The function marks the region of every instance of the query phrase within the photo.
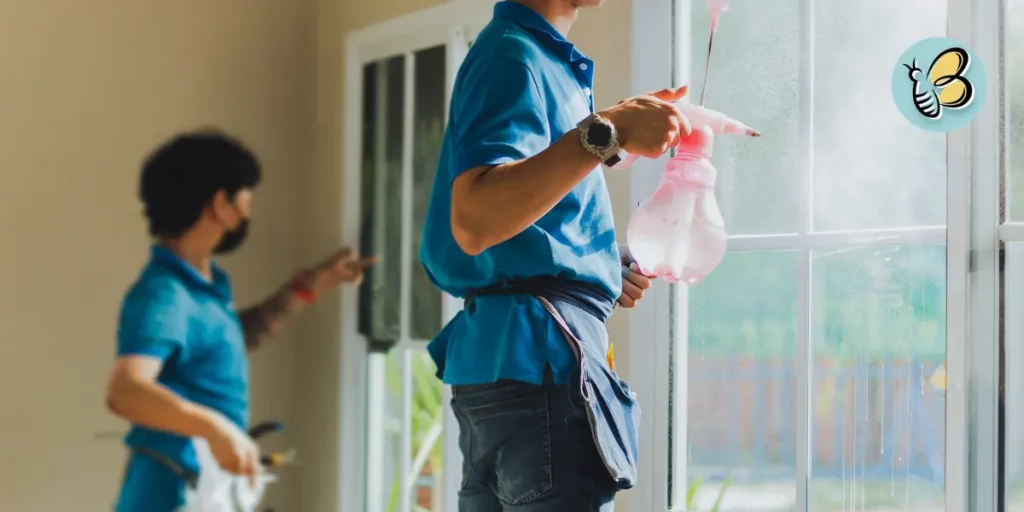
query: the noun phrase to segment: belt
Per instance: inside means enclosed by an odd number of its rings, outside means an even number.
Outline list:
[[[132,447],[131,451],[145,456],[155,460],[163,465],[178,477],[182,479],[190,489],[195,489],[198,484],[198,474],[185,468],[170,457],[160,452],[145,446]]]
[[[604,289],[593,283],[553,276],[534,276],[536,277],[509,279],[488,286],[466,290],[465,297],[466,306],[470,306],[477,297],[525,295],[568,302],[586,311],[605,323],[615,307],[616,298],[609,295]]]

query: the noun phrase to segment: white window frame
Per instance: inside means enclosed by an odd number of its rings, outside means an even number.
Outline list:
[[[406,55],[405,107],[411,110],[414,91],[412,54],[417,51],[444,44],[447,50],[446,112],[457,67],[464,57],[468,42],[490,20],[491,5],[479,0],[452,0],[437,6],[400,16],[385,22],[351,32],[345,39],[345,60],[343,64],[345,91],[343,110],[339,114],[344,122],[343,161],[339,162],[343,176],[343,240],[360,240],[362,152],[363,65],[391,56]],[[340,440],[336,459],[339,478],[337,500],[338,512],[368,510],[367,446],[372,441],[368,421],[370,395],[373,391],[368,381],[369,352],[366,339],[358,331],[358,293],[354,288],[349,287],[342,290],[341,313],[341,369]],[[457,423],[447,407],[443,432],[444,456],[442,499],[447,509],[453,510],[461,477],[461,457],[457,442]],[[406,304],[410,295],[410,278],[407,270],[416,256],[409,240],[413,219],[410,211],[403,214],[402,281],[401,298]],[[405,115],[404,132],[402,201],[411,202],[412,142],[412,115]],[[395,350],[403,352],[403,369],[407,374],[412,364],[408,349],[424,349],[427,341],[410,339],[408,335],[408,308],[402,308],[403,333]],[[409,457],[403,457],[400,478],[400,503],[410,503],[412,497],[408,474]],[[443,321],[452,317],[461,307],[460,301],[445,294],[442,309]],[[401,430],[403,453],[409,453],[411,434],[406,424]],[[403,393],[411,391],[411,378],[404,374]],[[443,402],[450,400],[450,389],[444,386]],[[407,402],[403,408],[403,419],[408,420],[410,413]]]
[[[797,234],[730,237],[729,250],[791,249],[800,253],[800,309],[797,357],[804,369],[798,378],[797,429],[797,511],[806,511],[810,470],[810,320],[810,250],[830,246],[947,243],[947,267],[946,512],[995,511],[996,496],[998,357],[998,241],[1024,240],[1024,223],[999,226],[999,180],[1002,169],[1006,134],[1002,130],[1005,101],[1002,80],[990,79],[986,103],[970,126],[947,135],[947,226],[840,233],[811,233],[807,223]],[[683,503],[668,503],[669,485],[675,498],[686,497],[687,405],[668,408],[669,396],[687,397],[687,287],[658,283],[630,316],[630,340],[643,340],[643,346],[631,351],[631,378],[643,408],[638,487],[625,495],[628,510],[683,510]],[[632,0],[632,94],[688,83],[690,47],[689,33],[691,0]],[[948,0],[947,36],[967,42],[993,75],[1002,61],[1000,35],[1004,0]],[[638,204],[654,190],[665,159],[637,162],[631,175],[631,204]],[[814,0],[802,0],[802,26],[810,26]],[[804,59],[810,60],[813,40],[802,41]],[[805,171],[802,186],[806,198],[810,189],[810,173]],[[808,205],[802,203],[801,222],[809,222]],[[669,410],[672,414],[672,454],[669,450]],[[808,130],[811,112],[804,108],[804,130]],[[672,379],[666,361],[671,361],[678,370]],[[809,76],[800,77],[805,89],[813,86]],[[674,478],[668,481],[670,459]],[[811,133],[805,133],[804,144],[809,144]]]

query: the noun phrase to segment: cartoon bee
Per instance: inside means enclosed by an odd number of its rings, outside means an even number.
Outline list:
[[[930,65],[926,82],[921,69],[917,67],[917,62],[915,58],[911,65],[903,64],[909,71],[909,77],[913,85],[912,93],[916,110],[928,119],[939,119],[944,109],[960,109],[970,105],[974,95],[974,89],[970,81],[962,75],[969,69],[970,57],[965,49],[954,47],[941,52]]]

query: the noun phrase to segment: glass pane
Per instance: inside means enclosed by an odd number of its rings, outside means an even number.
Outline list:
[[[1008,12],[1005,18],[1007,32],[1006,39],[1006,91],[1009,104],[1009,154],[1008,158],[1009,186],[1009,218],[1014,221],[1024,221],[1024,0],[1007,0]]]
[[[400,334],[401,242],[401,225],[402,203],[392,198],[401,197],[402,177],[402,151],[404,104],[404,56],[396,56],[365,67],[364,73],[375,71],[375,78],[364,77],[364,85],[374,85],[374,93],[364,89],[364,129],[363,186],[363,219],[361,227],[362,251],[367,254],[377,254],[381,261],[373,267],[361,293],[361,310],[369,320],[360,322],[361,331],[372,340],[397,340]]]
[[[719,512],[791,511],[796,503],[795,463],[797,383],[795,348],[798,313],[798,253],[794,251],[736,252],[727,254],[719,269],[689,291],[688,372],[688,459],[689,493],[685,509],[697,511],[713,510],[715,502],[721,497]]]
[[[800,59],[799,0],[772,0],[770,7],[767,2],[732,2],[716,36],[705,98],[705,106],[721,110],[761,131],[764,135],[758,139],[724,136],[717,139],[713,162],[718,170],[718,197],[730,234],[763,234],[796,232],[799,226],[799,210],[802,156],[797,142],[800,138]],[[709,23],[706,2],[694,1],[692,5],[691,40],[691,101],[698,101],[707,53]]]
[[[414,255],[419,250],[427,208],[442,144],[445,126],[446,50],[443,45],[415,53],[415,83],[413,153],[413,228],[412,239]],[[413,339],[430,340],[440,331],[442,295],[438,289],[432,285],[417,257],[411,260],[411,319],[410,334]]]
[[[360,191],[361,202],[359,241],[360,251],[365,254],[375,254],[378,249],[375,244],[374,235],[375,231],[374,212],[377,203],[375,191],[377,186],[375,158],[376,137],[379,127],[376,113],[378,97],[378,63],[370,63],[363,67],[362,132]],[[373,284],[377,278],[375,270],[371,268],[366,270],[366,277],[358,291],[358,329],[361,334],[370,338],[373,331]]]
[[[374,151],[374,173],[376,177],[374,192],[374,225],[373,229],[374,247],[381,260],[374,268],[370,281],[373,288],[373,320],[371,338],[378,340],[397,340],[400,334],[401,280],[401,202],[393,199],[401,197],[402,121],[404,114],[404,90],[406,86],[406,62],[403,56],[396,56],[383,61],[378,68],[376,115],[383,123],[378,122]]]
[[[902,117],[892,100],[891,83],[892,70],[899,55],[919,39],[946,35],[946,3],[932,0],[864,0],[855,2],[829,1],[814,3],[814,73],[813,134],[814,230],[821,231],[875,229],[945,224],[945,134],[924,131],[913,126]]]
[[[811,397],[812,449],[810,496],[811,512],[870,511],[944,511],[944,453],[945,407],[943,362],[945,353],[945,249],[944,245],[882,248],[854,248],[815,251],[813,260],[812,313],[813,388]]]

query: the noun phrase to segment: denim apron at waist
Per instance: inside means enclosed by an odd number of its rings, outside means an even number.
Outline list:
[[[579,386],[580,394],[584,400],[595,443],[608,470],[621,490],[634,487],[637,476],[638,436],[640,409],[627,383],[611,369],[607,355],[610,344],[606,324],[617,299],[608,296],[604,290],[589,283],[561,278],[544,276],[524,279],[507,280],[488,287],[468,290],[464,302],[468,308],[477,297],[505,295],[523,295],[536,297],[559,325],[578,362],[570,384]]]

